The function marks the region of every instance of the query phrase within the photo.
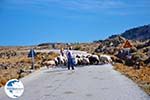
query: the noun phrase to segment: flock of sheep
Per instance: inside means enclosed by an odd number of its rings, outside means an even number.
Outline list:
[[[100,55],[100,56],[93,54],[73,54],[73,62],[75,66],[88,65],[93,65],[104,64],[111,63],[112,61],[111,57],[107,55]],[[45,61],[44,64],[47,68],[59,66],[67,66],[67,59],[66,55],[62,56],[62,55],[57,56],[59,57],[54,58],[54,59],[49,61]]]

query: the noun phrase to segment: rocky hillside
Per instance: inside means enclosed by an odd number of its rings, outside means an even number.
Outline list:
[[[121,34],[121,36],[125,37],[126,39],[137,40],[141,40],[150,39],[150,24],[148,25],[146,25],[134,28],[128,30]]]
[[[95,49],[95,53],[99,55],[104,54],[110,55],[113,61],[113,63],[114,69],[120,72],[130,78],[135,82],[150,95],[150,39],[144,40],[143,41],[133,40],[127,39],[121,36],[118,36],[114,35],[105,40],[101,41],[96,41],[99,43],[99,47]],[[124,48],[124,43],[125,45],[126,41],[128,41],[130,42],[132,46],[130,49],[129,54],[127,49]]]

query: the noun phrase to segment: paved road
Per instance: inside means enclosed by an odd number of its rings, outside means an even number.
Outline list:
[[[95,66],[91,66],[79,67],[74,70],[76,71],[68,71],[67,69],[59,68],[51,69],[47,70],[46,68],[40,69],[42,70],[37,71],[22,79],[21,80],[25,86],[25,90],[23,95],[19,98],[16,100],[150,100],[150,97],[143,92],[137,85],[127,78],[119,73],[113,70],[111,65],[103,65],[99,66],[93,65]],[[3,88],[1,88],[0,91],[0,100],[12,100],[8,98],[4,92]]]

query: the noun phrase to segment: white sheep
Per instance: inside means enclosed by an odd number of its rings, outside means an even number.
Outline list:
[[[58,61],[57,57],[55,58],[54,59],[56,66],[57,66],[59,62]]]
[[[49,60],[51,61],[45,61],[44,64],[45,64],[47,68],[54,67],[56,64],[54,60]]]
[[[92,55],[88,57],[90,62],[90,64],[99,64],[99,59],[98,55]]]
[[[111,57],[107,55],[100,55],[100,61],[102,61],[104,63],[111,63],[112,61]]]
[[[57,66],[58,64],[63,65],[61,64],[66,65],[67,61],[67,57],[65,56],[61,56],[61,55],[57,57],[58,62]]]
[[[90,63],[89,58],[83,57],[82,63],[85,65],[91,64]]]

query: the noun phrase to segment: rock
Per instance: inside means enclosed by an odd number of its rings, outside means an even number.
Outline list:
[[[130,53],[133,53],[138,51],[136,47],[132,47],[130,50]]]
[[[124,64],[124,60],[121,59],[117,57],[111,57],[112,61],[116,63],[120,63]]]
[[[42,66],[40,64],[36,64],[34,65],[35,69],[38,69]]]
[[[116,47],[120,46],[122,44],[126,41],[126,39],[120,36],[115,36],[117,37],[109,38],[105,40],[100,43],[99,42],[99,47],[95,49],[95,52],[99,53],[110,54],[112,55],[116,53],[117,49]]]
[[[148,58],[144,61],[144,63],[149,65],[150,63],[150,57]]]
[[[148,57],[144,54],[140,52],[137,52],[133,54],[132,55],[131,61],[133,62],[133,65],[131,65],[138,69],[141,67],[139,66],[144,66],[144,62]]]
[[[134,64],[134,62],[132,60],[128,59],[125,60],[125,65],[129,66],[133,66]]]

